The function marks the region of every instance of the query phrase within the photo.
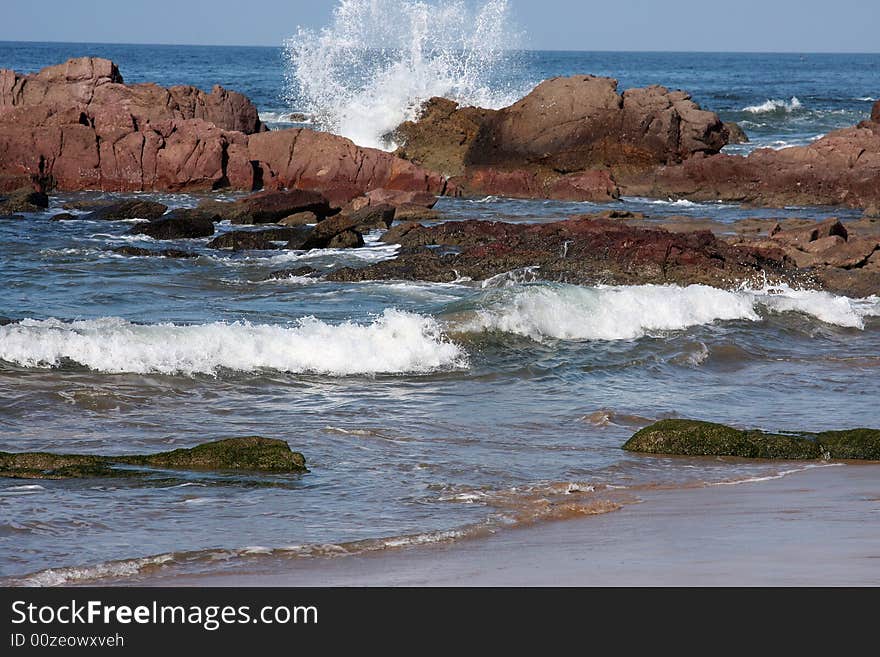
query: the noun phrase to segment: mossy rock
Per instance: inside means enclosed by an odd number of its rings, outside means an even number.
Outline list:
[[[805,460],[825,458],[861,460],[880,460],[880,430],[870,429],[856,429],[815,433],[808,432],[770,433],[758,430],[742,430],[715,423],[681,419],[661,420],[637,432],[622,447],[628,451],[645,453],[690,456],[733,456],[745,458],[795,460]]]
[[[740,430],[720,424],[691,420],[671,419],[660,421],[637,432],[622,446],[625,450],[635,452],[691,456],[733,456],[747,458],[799,460],[819,459],[823,455],[820,445],[811,436],[802,434],[774,434],[756,430]]]
[[[0,452],[0,477],[19,478],[52,479],[106,477],[135,477],[145,475],[142,471],[114,467],[122,464],[152,468],[187,470],[246,471],[280,473],[301,473],[308,472],[303,454],[292,451],[286,441],[255,437],[235,438],[200,444],[195,447],[148,455],[105,456],[101,455],[61,455],[43,452],[13,453]]]
[[[286,441],[253,436],[222,440],[203,444],[187,449],[179,449],[154,455],[117,457],[113,459],[116,463],[162,468],[196,470],[239,470],[286,473],[306,471],[304,456],[297,452],[292,452]]]
[[[837,459],[868,460],[875,460],[880,461],[880,430],[864,428],[823,432],[816,435],[816,439],[827,454],[829,458]]]

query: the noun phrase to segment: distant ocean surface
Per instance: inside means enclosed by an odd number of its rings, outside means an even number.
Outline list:
[[[386,282],[343,284],[308,279],[266,280],[272,270],[308,265],[322,270],[394,257],[397,249],[368,234],[366,248],[349,250],[225,252],[206,249],[206,240],[181,240],[167,246],[197,251],[195,259],[123,257],[110,249],[127,244],[149,245],[150,238],[127,235],[128,222],[50,222],[47,213],[0,223],[0,316],[14,321],[0,326],[0,451],[36,450],[109,454],[161,451],[227,436],[258,435],[281,438],[306,455],[312,474],[294,477],[164,473],[141,480],[0,481],[0,583],[57,584],[119,579],[135,583],[160,568],[200,574],[240,568],[264,555],[286,556],[305,568],[311,555],[338,555],[481,536],[544,520],[603,513],[638,497],[639,489],[773,478],[801,465],[719,459],[651,458],[624,453],[619,447],[637,428],[662,417],[683,416],[772,429],[827,429],[876,425],[880,383],[880,302],[761,285],[725,290],[694,286],[582,287],[543,282],[519,271],[482,283],[429,284]],[[384,53],[367,54],[349,75],[331,68],[318,39],[311,47],[251,48],[37,43],[0,43],[0,67],[29,72],[85,54],[111,58],[129,83],[222,85],[250,96],[273,128],[291,125],[290,113],[304,112],[311,126],[338,130],[362,143],[379,145],[386,128],[414,111],[412,96],[449,87],[463,100],[498,105],[514,100],[544,78],[579,73],[614,76],[623,88],[654,84],[688,90],[701,105],[742,126],[753,141],[732,151],[801,144],[866,118],[880,91],[880,55],[532,52],[402,62]],[[437,206],[447,217],[546,222],[600,208],[587,204],[489,199],[441,199]],[[827,217],[828,208],[761,210],[720,203],[702,204],[629,198],[620,206],[658,216],[684,214],[729,221],[748,216]],[[196,195],[147,195],[175,208],[195,205]],[[52,212],[69,202],[108,194],[53,195]],[[845,222],[859,213],[834,210]]]
[[[688,91],[703,108],[718,112],[723,120],[739,122],[752,140],[748,146],[728,147],[736,153],[758,147],[778,148],[806,143],[834,129],[850,126],[869,117],[872,103],[880,98],[880,54],[833,54],[650,53],[525,51],[510,54],[504,65],[481,70],[479,83],[492,104],[516,100],[546,78],[586,73],[619,79],[620,89],[658,84]],[[215,83],[246,94],[256,103],[265,122],[279,126],[290,124],[286,119],[293,112],[312,114],[312,99],[300,97],[291,82],[292,68],[285,48],[260,47],[214,47],[0,42],[0,67],[29,73],[76,56],[93,55],[116,61],[127,83],[154,82],[164,86],[187,84],[209,90]],[[390,110],[383,99],[367,98],[377,113]],[[357,92],[370,87],[370,78],[357,84]],[[409,67],[409,80],[424,72]]]

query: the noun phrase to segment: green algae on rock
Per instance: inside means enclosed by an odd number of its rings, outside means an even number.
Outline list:
[[[740,430],[716,423],[678,419],[662,420],[639,431],[624,444],[623,448],[628,451],[659,454],[669,454],[689,456],[735,456],[747,458],[805,460],[822,458],[823,454],[820,445],[808,434],[776,434],[755,430]]]
[[[99,455],[61,455],[41,452],[15,453],[0,452],[0,477],[18,478],[53,479],[104,477],[127,477],[144,475],[141,471],[115,467],[123,465],[184,470],[224,470],[253,471],[276,473],[301,473],[308,472],[303,454],[292,451],[286,441],[253,436],[241,438],[234,438],[205,443],[189,448],[148,455],[103,456]]]
[[[742,430],[716,423],[683,419],[667,419],[655,423],[637,432],[623,445],[623,449],[634,452],[688,456],[732,456],[745,458],[795,460],[810,460],[824,458],[858,460],[880,460],[880,430],[863,428],[819,433],[805,432],[772,433],[759,430]]]

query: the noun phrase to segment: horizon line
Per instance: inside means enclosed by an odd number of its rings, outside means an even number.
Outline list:
[[[549,52],[572,53],[637,53],[660,54],[735,54],[798,55],[880,55],[880,50],[874,51],[823,51],[779,50],[667,50],[645,49],[587,49],[583,50],[564,48],[517,48],[507,50],[507,52]],[[253,48],[274,49],[283,48],[284,44],[275,45],[255,44],[210,44],[135,42],[121,41],[52,41],[12,40],[0,39],[0,44],[47,44],[70,45],[119,46],[184,47],[193,48]]]

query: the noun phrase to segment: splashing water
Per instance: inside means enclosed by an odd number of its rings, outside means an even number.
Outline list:
[[[465,1],[429,3],[411,0],[340,0],[330,25],[317,32],[301,28],[285,44],[288,63],[288,103],[311,114],[319,128],[348,137],[359,145],[393,150],[396,146],[388,135],[402,122],[416,118],[423,101],[435,96],[447,97],[466,105],[497,108],[510,104],[523,94],[519,87],[496,80],[503,67],[512,82],[517,77],[510,67],[518,36],[511,26],[507,0],[490,0],[476,7]]]

